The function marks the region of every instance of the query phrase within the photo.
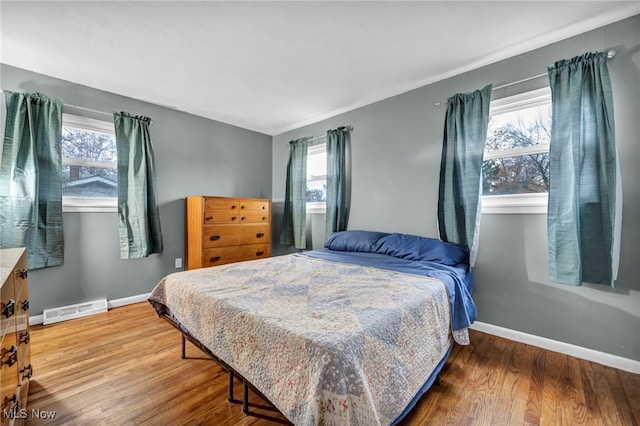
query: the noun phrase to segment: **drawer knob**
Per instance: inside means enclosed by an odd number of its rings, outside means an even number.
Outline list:
[[[28,273],[27,269],[23,269],[17,272],[18,277],[21,279],[26,279],[28,277]]]
[[[238,218],[235,216],[234,216],[230,219],[233,221],[234,221]]]
[[[263,233],[257,233],[256,236],[258,238],[260,238],[264,237],[265,234]]]
[[[2,400],[2,407],[3,417],[5,413],[9,413],[17,415],[18,413],[18,395],[19,394],[15,393],[10,397],[5,397],[3,402]],[[14,405],[10,408],[9,409],[9,404],[13,404]]]
[[[2,316],[5,318],[9,318],[14,315],[15,311],[15,300],[11,299],[7,301],[2,310]]]
[[[22,344],[28,344],[30,341],[30,335],[28,331],[26,331],[21,333],[20,332],[19,341]]]
[[[264,252],[263,250],[259,250],[256,252],[256,256],[261,256],[265,253]]]
[[[241,209],[245,209],[245,205],[243,205],[242,204]]]
[[[31,364],[29,364],[29,365],[21,369],[20,372],[22,375],[22,380],[29,379],[32,377],[33,373],[33,369]]]
[[[220,235],[212,235],[210,238],[211,241],[216,241],[221,239]]]
[[[263,216],[262,219],[262,221],[266,221],[267,219],[267,218]]]
[[[231,209],[235,209],[238,207],[236,205],[232,205],[231,208]]]
[[[244,216],[242,217],[241,218],[242,221],[246,220],[246,217]]]
[[[219,256],[214,256],[210,258],[210,262],[216,262],[220,260],[222,258]]]
[[[28,299],[25,299],[22,303],[21,308],[24,312],[25,311],[29,310],[30,304]]]
[[[205,216],[205,221],[209,221],[213,219],[213,217],[211,216],[207,216],[206,218]]]

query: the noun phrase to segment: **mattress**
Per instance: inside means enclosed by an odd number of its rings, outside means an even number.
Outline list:
[[[470,294],[469,281],[463,268],[432,268],[436,277],[427,276],[425,264],[411,266],[412,261],[371,253],[337,253],[326,250],[304,254],[296,254],[176,273],[166,276],[151,293],[149,300],[159,314],[170,316],[208,349],[245,378],[294,424],[339,424],[388,425],[403,416],[432,379],[434,371],[441,367],[455,338],[465,344],[467,319],[473,321],[474,311],[456,305],[458,296],[450,294],[461,285],[463,293]],[[462,311],[456,320],[451,315],[453,310]]]

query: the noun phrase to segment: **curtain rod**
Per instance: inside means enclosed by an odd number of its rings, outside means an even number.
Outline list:
[[[514,82],[512,82],[497,86],[492,88],[492,91],[502,89],[508,87],[526,82],[532,80],[543,77],[548,76],[548,72],[519,80]],[[609,50],[607,53],[607,59],[611,59],[615,56],[616,52],[615,50]],[[447,100],[442,100],[434,103],[434,106],[437,107],[447,103]]]
[[[308,142],[312,142],[326,138],[326,134],[321,136],[320,136],[309,139],[308,138]],[[352,131],[353,129],[353,127],[349,125],[350,126],[342,126],[342,128],[338,128],[344,131]]]
[[[113,113],[109,113],[105,112],[80,106],[63,103],[63,107],[79,110],[104,115],[113,118]],[[4,89],[0,89],[0,93],[4,94],[6,92]],[[150,124],[152,125],[155,123],[151,119]]]

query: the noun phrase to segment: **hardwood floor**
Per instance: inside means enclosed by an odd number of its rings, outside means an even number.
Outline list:
[[[281,414],[266,407],[264,402],[251,393],[252,410],[256,415],[244,416],[240,404],[227,402],[227,373],[191,344],[187,342],[187,360],[181,359],[180,333],[158,317],[147,302],[110,310],[106,313],[45,326],[32,326],[31,346],[34,374],[30,384],[27,425],[182,425],[269,425],[287,422]],[[472,331],[470,346],[455,346],[441,374],[441,384],[433,386],[401,424],[405,426],[433,424],[502,425],[640,425],[640,376],[478,332]],[[236,382],[235,398],[241,398],[241,384]]]

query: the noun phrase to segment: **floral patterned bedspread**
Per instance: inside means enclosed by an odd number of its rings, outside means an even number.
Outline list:
[[[276,257],[176,273],[166,276],[149,295],[149,301],[159,313],[168,313],[217,356],[246,378],[261,392],[295,425],[388,425],[400,415],[446,353],[452,341],[450,329],[450,307],[445,287],[436,279],[358,265],[321,260],[298,254]]]

